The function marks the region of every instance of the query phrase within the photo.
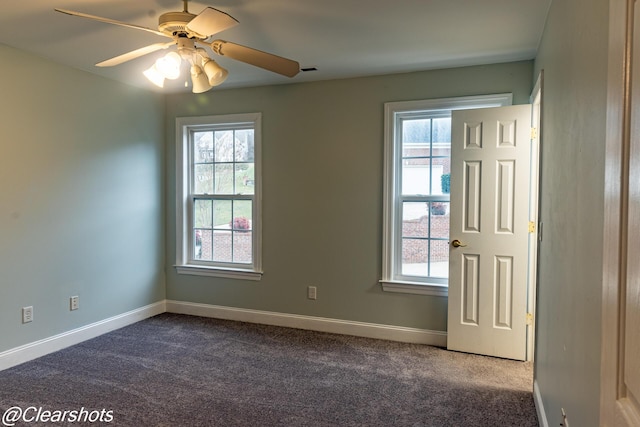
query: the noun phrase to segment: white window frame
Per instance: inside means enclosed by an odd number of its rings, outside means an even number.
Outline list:
[[[261,136],[261,113],[247,113],[243,114],[219,115],[195,117],[184,117],[176,119],[176,196],[177,200],[176,221],[176,269],[179,274],[183,274],[252,280],[260,280],[262,276],[262,259],[261,255],[262,225],[261,200],[262,189]],[[236,263],[220,263],[209,261],[194,260],[191,254],[192,240],[192,229],[191,184],[190,180],[191,172],[192,145],[190,141],[190,133],[199,129],[205,129],[220,125],[244,127],[251,126],[254,130],[254,194],[250,197],[253,201],[252,220],[252,264]],[[241,198],[248,198],[246,194]]]
[[[512,93],[497,94],[424,100],[384,103],[384,144],[385,148],[384,161],[383,216],[382,278],[380,282],[384,291],[448,297],[448,283],[444,281],[431,281],[427,278],[408,278],[401,275],[401,258],[399,254],[402,224],[401,215],[401,163],[402,159],[401,130],[397,125],[402,118],[411,116],[417,113],[443,117],[450,116],[452,110],[495,107],[512,105]]]

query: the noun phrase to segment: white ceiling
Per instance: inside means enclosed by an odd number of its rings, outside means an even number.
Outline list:
[[[189,2],[189,11],[197,15],[206,7],[213,7],[234,16],[241,23],[214,36],[299,61],[301,67],[316,67],[317,71],[302,73],[291,79],[228,58],[210,55],[229,71],[229,78],[219,88],[251,86],[417,71],[430,69],[532,59],[535,55],[551,0],[200,0]],[[183,2],[178,0],[4,0],[0,4],[0,43],[18,48],[69,66],[123,82],[150,89],[156,88],[141,75],[163,51],[148,55],[115,67],[104,68],[94,67],[95,63],[150,44],[168,40],[147,32],[99,22],[54,12],[53,7],[72,10],[156,29],[158,16],[165,12],[183,10]],[[179,85],[164,89],[170,91],[188,90]]]

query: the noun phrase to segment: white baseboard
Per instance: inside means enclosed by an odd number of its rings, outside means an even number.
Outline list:
[[[549,427],[548,421],[546,417],[546,414],[538,385],[537,381],[534,380],[533,388],[534,390],[533,394],[535,406],[539,422],[540,427]]]
[[[0,353],[0,371],[23,363],[62,349],[96,337],[106,333],[129,325],[150,317],[166,312],[165,300],[150,305],[72,330],[28,344],[5,351]]]
[[[368,323],[326,318],[236,308],[178,301],[166,300],[166,312],[222,319],[286,327],[324,332],[411,343],[424,344],[442,347],[447,347],[447,336],[446,332]]]
[[[177,301],[165,300],[97,322],[9,350],[0,353],[0,371],[99,336],[109,332],[165,312],[255,323],[332,333],[403,342],[446,347],[447,341],[446,332],[343,320],[272,312],[236,308]]]

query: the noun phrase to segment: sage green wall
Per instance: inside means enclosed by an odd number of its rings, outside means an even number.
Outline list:
[[[120,314],[164,299],[164,170],[164,102],[161,96],[55,64],[0,44],[0,119],[0,318],[0,352]],[[21,307],[34,306],[34,322],[21,325]],[[80,310],[69,312],[69,298],[72,294],[80,296]]]
[[[446,330],[447,298],[383,292],[378,282],[381,277],[383,154],[383,106],[385,102],[509,92],[514,93],[514,103],[527,103],[532,87],[532,61],[363,78],[240,89],[214,90],[202,95],[180,94],[167,96],[167,299],[183,301],[436,330]],[[173,267],[175,260],[175,117],[181,117],[261,111],[263,127],[263,261],[264,277],[260,282],[178,275]],[[314,302],[306,298],[307,285],[318,286],[318,299]]]
[[[550,425],[560,425],[562,407],[566,410],[571,425],[588,427],[599,425],[599,401],[601,334],[601,314],[604,189],[608,23],[608,1],[592,0],[553,0],[535,66],[536,72],[544,68],[544,86],[541,209],[544,236],[540,248],[535,375]]]

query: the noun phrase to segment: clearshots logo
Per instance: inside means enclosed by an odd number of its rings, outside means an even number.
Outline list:
[[[24,409],[18,406],[14,406],[6,410],[2,416],[2,425],[11,427],[16,425],[16,423],[94,423],[111,423],[114,419],[113,414],[113,410],[101,409],[103,410],[88,410],[83,407],[78,410],[46,410],[41,407],[37,407],[31,406]]]

